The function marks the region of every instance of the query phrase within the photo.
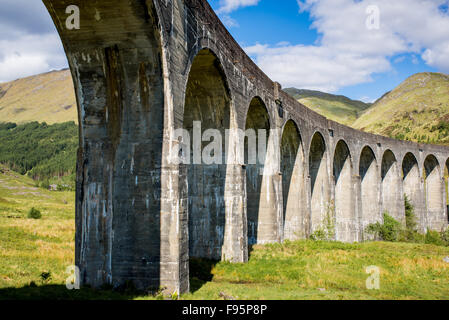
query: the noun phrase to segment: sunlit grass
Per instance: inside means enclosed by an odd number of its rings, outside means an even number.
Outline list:
[[[225,296],[241,299],[281,299],[285,300],[312,299],[449,299],[449,264],[443,261],[449,254],[449,248],[420,244],[382,243],[346,244],[324,242],[300,241],[281,244],[254,247],[248,264],[232,264],[223,262],[216,264],[196,264],[196,268],[204,268],[206,274],[212,268],[211,275],[205,274],[206,279],[191,278],[193,292],[180,298],[194,300],[221,299]],[[74,192],[51,192],[41,189],[34,190],[33,181],[10,172],[0,177],[0,298],[35,299],[39,298],[60,299],[155,299],[156,297],[143,293],[137,294],[90,290],[70,291],[65,288],[66,268],[74,263]],[[366,285],[366,267],[374,265],[381,269],[381,290],[367,290]],[[27,218],[27,213],[33,206],[42,212],[42,218],[37,220]],[[51,279],[44,281],[40,275],[44,272],[51,272]],[[205,272],[196,272],[200,275]]]

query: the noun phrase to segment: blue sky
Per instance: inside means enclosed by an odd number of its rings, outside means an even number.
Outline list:
[[[398,85],[408,77],[419,72],[449,72],[449,28],[448,1],[394,0],[396,1],[332,0],[208,0],[235,38],[253,59],[272,79],[280,82],[285,87],[292,86],[320,90],[345,95],[351,98],[367,101],[373,101]],[[371,15],[366,11],[367,7],[373,5],[378,8],[379,29],[367,30],[366,21]],[[288,75],[280,69],[292,69]],[[288,63],[281,63],[284,57]],[[307,79],[317,77],[323,75],[318,79]]]
[[[351,98],[372,101],[378,98],[414,73],[428,71],[449,73],[449,0],[213,0],[209,2],[232,34],[244,49],[271,79],[279,82],[284,86],[311,89],[345,95]],[[60,39],[47,11],[40,0],[2,0],[2,9],[0,13],[0,83],[31,75],[67,67],[67,63]]]

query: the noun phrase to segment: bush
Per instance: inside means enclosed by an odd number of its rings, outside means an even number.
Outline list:
[[[425,237],[425,243],[439,246],[443,246],[447,245],[442,239],[441,235],[439,232],[433,231],[428,231]]]
[[[384,241],[393,242],[399,241],[399,238],[402,230],[400,222],[399,222],[392,217],[386,212],[383,214],[384,221],[382,224],[378,222],[379,223],[372,224],[367,227],[366,232],[373,235],[378,238]]]
[[[449,246],[449,228],[445,231],[441,232],[440,236],[442,240],[445,244],[447,246]]]
[[[418,224],[416,220],[416,216],[414,213],[414,207],[413,207],[406,194],[405,196],[405,207],[406,225],[405,229],[402,231],[401,236],[401,241],[410,242],[424,242],[424,236],[420,234],[419,233],[417,229]]]
[[[42,217],[41,212],[33,207],[33,208],[30,209],[28,213],[28,218],[33,219],[40,219]]]
[[[335,207],[333,202],[332,202],[328,204],[325,217],[324,217],[320,227],[316,229],[314,233],[310,236],[310,239],[314,241],[331,241],[335,240],[335,234],[336,236],[334,218],[333,218],[335,210]]]
[[[373,235],[378,239],[391,242],[399,242],[422,243],[440,246],[449,246],[449,228],[442,232],[428,231],[426,235],[419,233],[413,206],[405,195],[405,208],[406,224],[404,229],[401,224],[386,212],[384,214],[384,222],[372,224],[367,227],[366,232]]]

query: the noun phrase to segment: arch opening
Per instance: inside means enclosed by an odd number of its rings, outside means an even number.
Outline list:
[[[306,226],[306,216],[304,210],[306,206],[306,200],[304,180],[304,152],[302,146],[302,141],[298,127],[292,120],[289,120],[284,127],[281,143],[281,166],[282,180],[283,202],[283,227],[284,239],[290,240],[294,240],[307,237]]]
[[[415,156],[411,153],[407,153],[403,160],[402,167],[403,183],[404,189],[404,193],[407,198],[412,206],[413,206],[415,215],[418,220],[418,223],[421,229],[425,229],[425,217],[420,215],[421,192],[421,179],[419,171],[419,167],[418,162]]]
[[[405,213],[404,198],[402,180],[396,157],[391,150],[387,150],[383,155],[381,171],[382,199],[382,214],[387,213],[394,218],[402,223],[405,223]]]
[[[426,158],[424,165],[424,180],[426,201],[427,221],[427,228],[436,231],[440,231],[447,225],[446,208],[443,202],[444,192],[443,178],[441,177],[440,166],[436,156],[431,155]]]
[[[355,219],[354,200],[354,196],[352,178],[353,167],[351,155],[347,144],[342,140],[337,143],[333,161],[333,175],[335,187],[335,208],[336,230],[336,240],[346,242],[354,242],[358,240],[357,231],[357,224]]]
[[[374,153],[370,147],[365,147],[362,151],[360,158],[359,173],[361,181],[361,212],[360,216],[361,224],[361,237],[363,241],[368,240],[373,240],[372,236],[365,232],[368,225],[382,221],[382,216],[380,210],[380,196],[379,167]]]
[[[266,107],[263,101],[258,97],[252,99],[247,114],[245,128],[253,133],[251,142],[249,137],[245,137],[245,153],[246,175],[247,209],[248,244],[253,245],[258,243],[259,236],[260,210],[261,198],[263,179],[263,175],[265,164],[259,153],[264,151],[259,147],[262,142],[261,137],[268,141],[270,129],[270,118]],[[265,137],[262,130],[266,131]],[[252,150],[257,150],[256,155]]]
[[[190,135],[190,163],[187,167],[189,222],[189,258],[203,258],[217,261],[221,259],[224,239],[225,221],[225,203],[224,199],[226,180],[226,158],[225,131],[230,125],[230,96],[226,83],[225,77],[218,59],[209,49],[203,49],[198,53],[193,62],[190,72],[186,90],[183,127]],[[219,142],[217,136],[210,137],[205,134],[209,130],[217,130],[223,139]],[[205,162],[205,156],[217,159],[213,163]],[[198,156],[198,148],[201,153],[201,161]],[[216,147],[212,149],[206,149],[212,145]],[[197,137],[200,131],[201,136]]]
[[[447,159],[445,165],[444,180],[445,178],[445,186],[446,204],[446,213],[448,224],[449,222],[449,159]]]
[[[309,157],[309,169],[311,193],[311,234],[324,226],[326,218],[330,218],[333,219],[333,217],[325,217],[333,212],[332,205],[330,202],[330,191],[328,167],[328,158],[325,141],[323,137],[320,133],[315,133],[311,141]]]

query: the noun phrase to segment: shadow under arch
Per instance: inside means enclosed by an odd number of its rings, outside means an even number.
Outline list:
[[[419,220],[420,229],[425,230],[425,216],[423,216],[420,207],[420,203],[422,202],[421,181],[421,176],[419,170],[419,165],[417,159],[413,153],[409,152],[405,155],[402,164],[402,172],[404,189],[404,193],[410,203],[414,208],[415,214]]]
[[[326,216],[330,214],[332,210],[331,209],[332,204],[330,202],[330,191],[328,167],[328,156],[326,144],[323,136],[320,132],[316,132],[311,141],[309,155],[309,169],[311,197],[311,214],[310,223],[311,233],[312,233],[321,228],[325,222]],[[334,219],[333,215],[332,217],[327,217]]]
[[[359,175],[361,180],[360,207],[361,212],[359,216],[361,229],[361,239],[364,241],[369,240],[373,240],[373,237],[369,234],[365,232],[368,225],[383,221],[380,208],[380,195],[379,166],[375,155],[373,151],[369,146],[365,146],[362,151],[360,156],[359,171]]]
[[[261,143],[266,146],[269,138],[270,130],[270,118],[265,104],[260,97],[254,97],[251,101],[246,117],[245,129],[247,134],[245,137],[245,150],[246,180],[247,208],[247,213],[248,245],[250,246],[258,243],[259,235],[259,219],[264,167],[265,163],[265,159],[261,159],[264,155],[260,152],[266,152],[266,150],[260,150]],[[265,138],[265,143],[260,140]],[[265,133],[260,130],[265,130]]]
[[[405,222],[405,215],[404,198],[402,184],[402,176],[399,170],[397,159],[393,152],[390,150],[385,150],[382,160],[381,172],[382,200],[382,213],[387,213],[397,220],[403,223]]]
[[[307,205],[306,198],[304,159],[304,153],[302,140],[298,126],[293,120],[288,120],[284,127],[281,142],[281,156],[280,161],[282,177],[283,209],[283,238],[287,240],[296,240],[308,237],[307,219],[306,210]]]
[[[210,49],[201,49],[194,59],[189,74],[186,90],[183,123],[183,128],[190,133],[190,163],[187,168],[189,222],[189,258],[202,258],[217,261],[222,258],[222,247],[224,242],[225,216],[225,203],[224,198],[226,183],[226,146],[225,131],[230,125],[230,105],[231,97],[220,62],[215,54]],[[203,135],[209,130],[214,130],[216,135],[208,136]]]
[[[441,174],[441,167],[436,157],[432,155],[428,155],[424,162],[424,169],[423,171],[426,201],[426,206],[427,228],[436,231],[442,231],[442,230],[447,222],[446,213],[446,207],[443,202],[444,190],[443,180]]]
[[[446,160],[444,174],[445,186],[446,204],[446,213],[448,222],[449,224],[449,158]]]
[[[335,203],[334,203],[336,227],[336,240],[346,242],[354,242],[358,240],[357,227],[357,223],[355,213],[354,189],[352,181],[353,173],[353,166],[352,159],[349,148],[344,140],[340,140],[336,146],[333,161],[333,175],[335,187]]]

